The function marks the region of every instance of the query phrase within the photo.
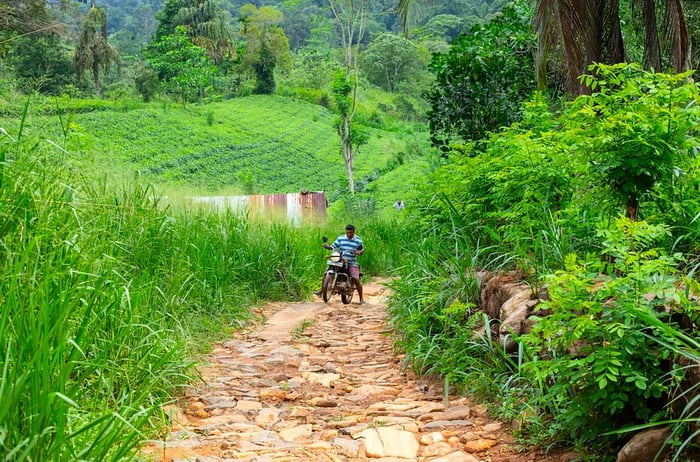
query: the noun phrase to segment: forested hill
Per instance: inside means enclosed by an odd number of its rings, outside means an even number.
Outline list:
[[[417,7],[411,16],[410,21],[417,34],[445,39],[449,42],[461,32],[465,32],[475,23],[487,21],[506,4],[506,0],[438,0]],[[150,40],[158,25],[157,14],[164,8],[165,0],[96,0],[96,4],[107,11],[108,29],[111,42],[125,55],[136,54]],[[240,0],[221,0],[219,3],[230,16],[231,25],[235,26],[240,16],[239,11],[242,6],[251,3],[258,7],[264,5],[271,6],[285,14],[282,25],[292,50],[304,47],[313,39],[314,29],[331,27],[332,16],[326,0],[304,0],[290,1],[274,0],[267,2]],[[371,4],[372,10],[367,28],[367,42],[382,32],[401,32],[401,25],[396,12],[396,0],[379,0]]]

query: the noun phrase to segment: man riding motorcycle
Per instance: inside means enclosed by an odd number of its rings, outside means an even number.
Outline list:
[[[360,268],[355,256],[364,254],[363,242],[361,238],[355,234],[355,226],[349,223],[345,228],[345,234],[340,236],[330,245],[324,243],[322,246],[329,250],[336,249],[340,250],[345,258],[347,259],[349,276],[352,278],[358,293],[360,299],[359,304],[361,305],[365,304],[363,296],[363,289],[360,278]],[[319,296],[321,291],[314,293]]]

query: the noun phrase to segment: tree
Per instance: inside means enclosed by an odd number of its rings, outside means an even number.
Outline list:
[[[0,58],[5,58],[15,45],[17,40],[24,37],[40,37],[54,42],[58,34],[64,31],[62,25],[52,21],[46,7],[46,0],[2,0],[0,4]],[[17,55],[16,48],[13,53]]]
[[[586,153],[590,160],[594,174],[600,178],[600,183],[610,188],[625,204],[626,216],[632,220],[637,220],[640,201],[657,186],[670,183],[673,177],[682,173],[698,148],[698,141],[693,134],[700,120],[699,95],[696,85],[692,83],[684,83],[691,72],[673,75],[646,72],[636,65],[621,64],[609,66],[591,65],[590,74],[581,78],[581,83],[591,89],[592,95],[578,97],[562,118],[564,124],[575,132],[580,144],[579,150]]]
[[[159,83],[157,74],[153,69],[146,67],[141,67],[136,74],[134,79],[134,83],[137,90],[142,96],[145,102],[150,102],[157,92]]]
[[[415,31],[417,35],[423,39],[437,39],[444,40],[449,44],[462,33],[467,32],[469,27],[465,24],[465,20],[461,17],[449,14],[440,14],[431,18],[423,25]]]
[[[59,30],[58,25],[51,22],[50,18],[46,9],[46,0],[4,0],[0,5],[0,30],[4,33],[12,32],[15,34],[29,34],[39,32],[45,32],[51,30],[55,32]]]
[[[258,8],[251,4],[247,4],[240,8],[241,28],[241,35],[245,41],[244,50],[241,57],[243,66],[253,70],[256,77],[256,85],[254,92],[258,94],[273,94],[276,87],[274,75],[275,70],[279,69],[285,72],[289,72],[291,65],[291,58],[289,46],[284,30],[280,26],[284,18],[282,12],[270,6],[265,6]]]
[[[321,5],[313,0],[294,0],[281,2],[278,6],[284,15],[282,26],[290,44],[290,49],[296,51],[303,47],[307,46],[312,39],[312,33],[313,29],[318,27],[319,22],[327,22],[331,20],[322,10]]]
[[[165,91],[181,97],[184,106],[189,99],[201,97],[211,78],[216,72],[216,68],[204,49],[192,43],[187,36],[187,32],[184,26],[177,26],[174,34],[162,37],[160,41],[153,44],[147,59],[150,65],[158,74],[160,80],[163,84]]]
[[[436,80],[428,96],[431,107],[428,115],[433,144],[446,148],[452,138],[456,137],[465,140],[482,140],[489,131],[495,131],[519,119],[521,103],[526,100],[535,87],[533,65],[533,55],[536,41],[529,24],[529,10],[524,2],[515,2],[502,10],[501,14],[487,24],[473,26],[469,34],[457,37],[447,54],[435,53],[429,67],[436,74]]]
[[[563,74],[566,87],[570,94],[577,95],[588,90],[578,79],[591,63],[617,64],[627,60],[621,21],[621,6],[619,0],[537,0],[534,21],[538,42],[535,68],[539,90],[544,90],[548,84],[548,74]],[[657,2],[653,0],[631,0],[633,18],[629,34],[635,34],[637,29],[643,31],[642,45],[643,51],[643,61],[645,68],[663,71],[672,69],[676,72],[682,72],[689,69],[691,64],[691,40],[682,0],[669,0]],[[409,15],[416,0],[399,0],[397,8],[406,32]],[[636,23],[641,27],[635,28]]]
[[[405,33],[408,33],[409,27],[409,21],[414,24],[420,24],[428,19],[443,15],[453,15],[458,16],[463,19],[466,23],[467,28],[476,24],[490,21],[510,0],[489,0],[485,1],[465,0],[452,0],[448,2],[440,2],[434,5],[431,3],[429,8],[416,8],[416,5],[423,4],[428,7],[428,2],[423,2],[419,0],[398,0],[396,8],[399,16],[400,23]]]
[[[104,9],[92,6],[88,11],[85,23],[81,34],[79,43],[76,49],[74,62],[77,71],[80,75],[87,70],[91,70],[95,87],[95,92],[98,97],[101,97],[100,78],[100,70],[107,72],[113,64],[118,64],[120,59],[119,54],[116,49],[109,44],[107,40],[107,18]]]
[[[57,95],[61,93],[63,87],[69,83],[75,74],[70,54],[60,44],[58,38],[55,34],[49,35],[40,34],[39,36],[28,36],[17,38],[13,51],[9,58],[14,70],[20,89],[27,92],[36,91],[41,93]]]
[[[563,56],[568,91],[573,94],[585,93],[587,89],[578,79],[591,63],[617,64],[626,61],[625,48],[621,29],[619,0],[538,0],[535,18],[535,25],[539,38],[539,43],[536,66],[538,83],[541,89],[546,85],[547,64],[553,56]],[[652,0],[633,0],[633,11],[642,18],[644,35],[643,42],[643,63],[646,69],[663,70],[661,51],[665,48],[670,52],[673,69],[679,73],[690,68],[690,43],[689,34],[681,0],[668,0],[664,2],[656,2]],[[661,10],[663,33],[659,36],[659,20],[657,9]]]
[[[294,62],[290,74],[290,80],[293,86],[319,90],[327,90],[328,84],[332,80],[334,73],[338,70],[339,64],[331,48],[327,46],[317,48],[308,46],[293,55]]]
[[[427,62],[426,54],[421,52],[421,48],[406,38],[389,33],[383,33],[373,40],[367,48],[360,56],[360,64],[370,82],[392,93],[399,82],[407,80],[411,75],[423,71]]]
[[[336,127],[341,140],[341,151],[345,164],[348,181],[349,191],[353,196],[355,191],[354,180],[354,161],[357,147],[361,144],[364,137],[360,135],[360,131],[353,127],[353,120],[357,107],[358,83],[359,66],[358,59],[359,51],[364,35],[368,12],[368,0],[329,0],[330,7],[336,20],[340,35],[344,67],[342,73],[334,80],[333,89],[339,118]]]
[[[196,45],[206,50],[208,54],[216,64],[228,57],[235,57],[236,53],[233,38],[233,29],[229,26],[230,20],[230,15],[222,9],[216,0],[166,0],[163,10],[158,16],[159,24],[153,41],[158,41],[167,35],[173,35],[177,26],[184,26],[188,37]]]

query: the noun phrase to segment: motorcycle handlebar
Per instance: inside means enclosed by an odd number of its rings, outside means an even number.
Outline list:
[[[347,252],[346,253],[353,256],[357,256],[358,255],[357,251],[360,251],[360,255],[362,253],[363,249],[362,245],[355,250]],[[322,244],[323,249],[332,250],[335,248],[331,245],[326,244]]]

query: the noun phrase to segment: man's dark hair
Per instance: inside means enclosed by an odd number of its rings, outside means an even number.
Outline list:
[[[355,228],[354,225],[350,224],[348,224],[347,226],[346,224],[345,230],[353,230],[354,232]]]

